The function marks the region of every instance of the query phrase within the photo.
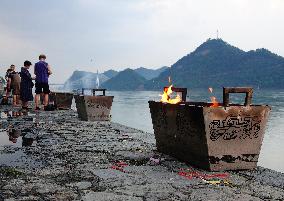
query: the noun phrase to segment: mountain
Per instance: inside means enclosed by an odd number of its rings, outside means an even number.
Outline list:
[[[128,69],[125,70],[120,72],[114,77],[102,84],[102,87],[107,89],[110,90],[125,91],[138,90],[142,90],[144,89],[144,85],[146,81],[146,79],[137,73],[133,70],[128,68]]]
[[[169,75],[175,87],[199,88],[208,87],[239,86],[250,86],[264,88],[284,88],[284,58],[277,55],[265,49],[259,49],[246,52],[225,42],[221,39],[209,39],[199,46],[196,50],[180,59],[168,69],[161,73],[158,77],[148,81],[145,85],[145,89],[159,90],[163,87],[169,85],[168,79]]]
[[[169,68],[165,67],[155,70],[142,67],[133,70],[129,69],[119,72],[112,70],[107,71],[103,74],[100,74],[100,80],[106,88],[113,90],[160,90],[165,86],[169,86],[168,77],[170,77],[175,87],[200,88],[216,87],[220,88],[224,86],[251,86],[257,88],[284,88],[284,58],[275,54],[264,48],[248,51],[247,52],[231,45],[221,39],[209,39],[194,50],[194,51],[180,59]],[[75,71],[64,85],[74,88],[88,87],[92,88],[95,86],[96,74],[82,71]]]
[[[97,73],[93,73],[84,71],[74,71],[70,78],[64,83],[64,88],[68,90],[80,89],[85,88],[94,88],[96,87],[96,83]],[[100,84],[101,84],[110,78],[107,77],[103,74],[99,74],[99,76]]]
[[[103,74],[109,78],[111,78],[117,75],[118,73],[118,71],[112,70],[107,70],[109,71],[105,71]]]
[[[163,72],[170,67],[165,66],[163,67],[162,67],[158,69],[149,69],[142,67],[141,67],[133,70],[136,72],[145,78],[145,79],[150,80],[157,77]]]
[[[67,90],[71,90],[85,88],[95,88],[96,86],[96,82],[97,74],[95,73],[83,71],[74,71],[70,78],[65,82],[64,87]],[[134,70],[139,75],[145,78],[146,79],[151,79],[159,76],[161,72],[162,72],[169,68],[170,67],[164,67],[157,69],[149,69],[141,67]],[[111,69],[104,72],[105,73],[99,74],[100,85],[109,79],[113,78],[119,74],[119,72]]]
[[[156,69],[150,69],[143,67],[141,67],[134,69],[134,71],[143,77],[148,80],[150,80],[157,77],[163,72],[170,67],[164,66],[163,67]],[[105,71],[103,74],[107,76],[109,78],[115,77],[119,72],[111,69],[112,70]]]

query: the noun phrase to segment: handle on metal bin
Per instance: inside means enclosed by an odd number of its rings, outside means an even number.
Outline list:
[[[85,88],[82,88],[82,95],[84,95]]]
[[[171,87],[172,91],[177,92],[181,92],[182,94],[182,101],[185,102],[186,100],[187,92],[187,88],[178,88],[172,87],[172,89]],[[164,91],[169,88],[170,87],[164,87]]]
[[[105,93],[106,89],[93,89],[93,94],[95,97],[95,93],[98,91],[102,91],[103,92],[103,96],[105,96]]]
[[[223,103],[225,107],[229,106],[229,94],[232,93],[246,93],[245,101],[244,105],[247,106],[248,106],[252,103],[252,99],[253,89],[252,87],[224,87],[223,90]]]

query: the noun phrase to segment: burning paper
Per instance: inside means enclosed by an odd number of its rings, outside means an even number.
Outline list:
[[[182,101],[182,99],[181,99],[180,95],[177,94],[175,98],[172,99],[170,96],[173,92],[172,89],[173,86],[172,85],[169,87],[164,89],[164,91],[162,95],[159,95],[162,97],[160,101],[164,103],[175,104],[176,104]]]
[[[210,99],[211,99],[211,103],[212,103],[210,107],[218,107],[219,105],[219,104],[216,97],[215,96],[211,96]],[[213,94],[211,93],[213,93],[213,88],[211,87],[208,88],[209,93]]]

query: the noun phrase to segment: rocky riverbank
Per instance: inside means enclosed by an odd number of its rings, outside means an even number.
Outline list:
[[[74,111],[33,112],[26,114],[19,113],[16,109],[12,112],[10,107],[2,107],[0,123],[0,200],[129,200],[133,201],[158,200],[284,200],[284,174],[260,167],[252,171],[232,171],[217,173],[203,171],[156,152],[154,135],[111,122],[86,122],[78,121],[77,116]]]

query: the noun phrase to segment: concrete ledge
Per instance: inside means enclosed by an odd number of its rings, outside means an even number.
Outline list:
[[[284,200],[284,174],[261,167],[251,171],[208,172],[194,168],[173,158],[166,155],[162,155],[156,151],[154,135],[111,122],[86,122],[78,121],[76,112],[71,111],[32,112],[27,116],[0,119],[1,135],[8,138],[6,130],[8,126],[21,130],[23,135],[34,139],[33,145],[24,147],[12,145],[0,145],[0,200],[115,200]],[[0,107],[1,112],[12,109],[7,107]]]

